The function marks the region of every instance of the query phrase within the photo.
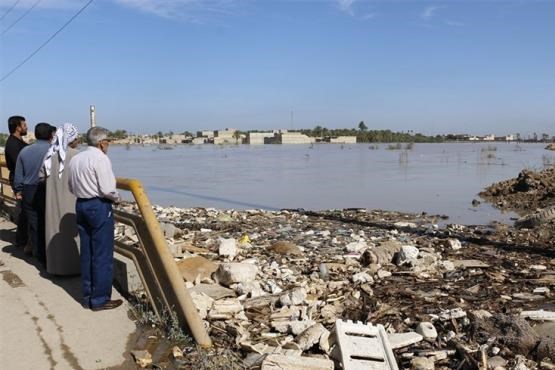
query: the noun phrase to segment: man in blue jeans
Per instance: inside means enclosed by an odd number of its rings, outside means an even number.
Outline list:
[[[81,246],[80,251],[83,293],[83,306],[96,311],[116,308],[122,304],[122,300],[111,300],[113,271],[114,233],[114,220],[112,212],[112,203],[119,201],[119,195],[116,188],[116,181],[112,169],[111,162],[107,155],[109,143],[108,130],[100,127],[92,127],[87,133],[86,137],[88,148],[73,157],[68,166],[68,179],[70,191],[77,197],[76,206],[76,214]]]
[[[29,227],[29,240],[32,247],[33,253],[44,266],[46,265],[45,242],[45,202],[46,190],[44,182],[39,178],[39,172],[50,144],[51,132],[52,126],[47,123],[40,123],[35,126],[35,136],[37,141],[31,145],[27,146],[21,150],[17,158],[13,187],[17,199],[22,201],[22,207],[27,219]]]

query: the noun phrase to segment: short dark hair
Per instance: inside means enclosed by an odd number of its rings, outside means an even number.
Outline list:
[[[42,122],[44,123],[38,123],[35,127],[35,138],[38,140],[50,140],[51,136],[51,128],[54,127],[47,123]]]
[[[19,125],[26,120],[23,116],[10,116],[8,120],[8,126],[10,134],[13,134],[16,130]]]
[[[57,130],[56,126],[50,125],[49,130],[49,139],[53,137],[55,134]]]

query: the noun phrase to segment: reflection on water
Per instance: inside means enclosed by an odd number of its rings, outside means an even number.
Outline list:
[[[255,146],[241,145],[221,146],[215,145],[178,146],[173,150],[157,150],[155,146],[112,147],[110,153],[117,176],[137,178],[144,182],[153,203],[166,206],[173,205],[180,207],[254,208],[275,209],[288,208],[323,209],[359,207],[373,209],[383,209],[449,215],[452,223],[481,224],[495,220],[508,221],[512,215],[502,214],[483,202],[479,207],[472,207],[471,202],[484,187],[494,182],[516,176],[524,168],[540,169],[555,162],[555,153],[544,150],[541,144],[487,143],[461,143],[457,144],[415,144],[411,149],[404,146],[398,149],[387,144],[313,145],[265,145]]]

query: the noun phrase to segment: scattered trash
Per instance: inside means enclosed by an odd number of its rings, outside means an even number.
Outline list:
[[[356,361],[369,361],[366,339],[384,343],[381,366],[421,369],[469,368],[483,365],[482,352],[486,354],[488,367],[508,361],[506,367],[516,366],[539,367],[539,363],[550,364],[537,356],[547,353],[551,342],[540,334],[534,334],[539,325],[555,321],[555,313],[546,309],[553,307],[553,287],[555,283],[555,242],[548,229],[519,230],[507,225],[480,226],[438,225],[439,216],[381,211],[353,210],[337,210],[317,212],[287,210],[279,211],[223,211],[212,209],[185,209],[154,207],[158,218],[176,226],[174,239],[167,239],[184,281],[217,349],[230,348],[246,365],[269,369],[332,369],[331,355],[337,362],[348,361],[336,333],[345,333],[344,340],[360,343],[361,352],[353,351]],[[344,329],[347,321],[369,323],[380,335],[369,338],[349,335]],[[134,244],[133,233],[126,226],[118,225],[116,238]],[[133,205],[121,204],[128,211],[134,212]],[[528,319],[535,327],[524,326]],[[498,319],[501,311],[506,319]]]

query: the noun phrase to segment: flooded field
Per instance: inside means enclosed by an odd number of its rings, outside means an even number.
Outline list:
[[[268,145],[252,146],[244,145],[216,146],[212,145],[178,146],[171,150],[161,150],[154,146],[132,146],[129,150],[122,146],[112,146],[110,153],[117,176],[137,178],[144,182],[153,203],[165,206],[174,205],[178,207],[208,207],[242,209],[259,208],[264,209],[299,208],[318,210],[338,208],[357,208],[380,209],[448,215],[450,222],[469,224],[484,224],[493,220],[508,221],[515,214],[503,214],[484,203],[474,207],[471,202],[484,187],[494,182],[514,177],[523,169],[539,169],[555,164],[555,153],[545,150],[542,144],[486,143],[451,143],[447,144],[416,144],[408,150],[405,143],[399,149],[388,144],[312,145]]]

